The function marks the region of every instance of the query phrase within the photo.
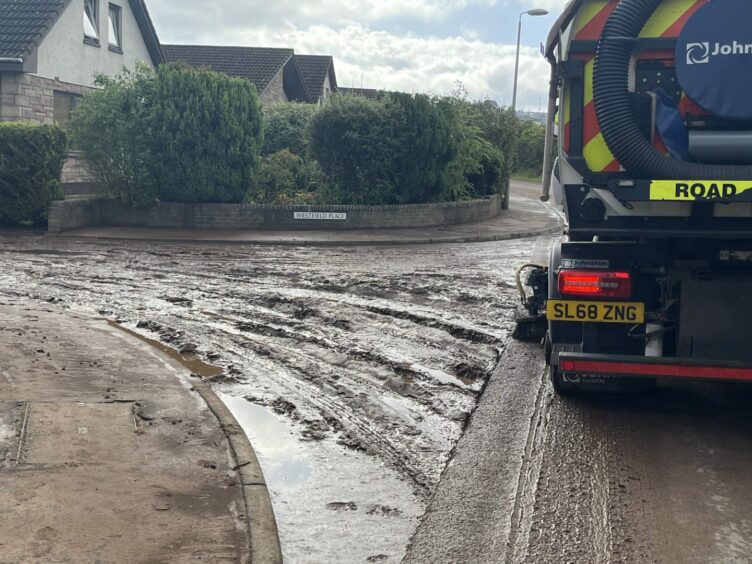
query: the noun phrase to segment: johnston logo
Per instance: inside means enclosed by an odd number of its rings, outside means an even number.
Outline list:
[[[688,43],[686,49],[687,61],[687,65],[704,64],[709,63],[712,57],[720,56],[739,55],[748,55],[752,54],[752,43],[740,43],[736,41],[729,44],[701,42]]]

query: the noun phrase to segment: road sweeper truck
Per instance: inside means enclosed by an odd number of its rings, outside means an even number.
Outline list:
[[[752,382],[752,2],[748,0],[575,0],[569,3],[550,33],[544,52],[552,67],[546,156],[555,138],[558,142],[557,183],[569,225],[564,238],[553,246],[549,264],[530,271],[525,301],[528,311],[527,323],[518,326],[518,336],[544,339],[554,387],[559,392],[627,386],[670,379]],[[545,167],[543,200],[548,199],[552,162]]]

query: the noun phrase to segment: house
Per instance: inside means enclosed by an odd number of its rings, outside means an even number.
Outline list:
[[[332,56],[306,55],[295,55],[296,60],[309,93],[311,96],[311,102],[320,103],[330,96],[334,92],[338,89],[333,60]]]
[[[164,60],[157,35],[143,0],[0,0],[0,121],[18,121],[65,124],[80,97],[94,88],[95,74],[117,75],[126,67],[132,68],[139,60],[155,68]]]
[[[292,49],[274,48],[212,46],[178,45],[162,45],[167,62],[182,62],[191,66],[205,68],[237,77],[246,78],[255,85],[264,106],[284,101],[311,102],[311,98]]]
[[[232,76],[246,78],[255,85],[263,105],[267,106],[274,103],[288,101],[319,103],[337,90],[337,83],[332,56],[304,55],[296,55],[293,49],[277,48],[178,45],[163,45],[166,61],[171,62],[182,62],[194,67],[206,68]]]

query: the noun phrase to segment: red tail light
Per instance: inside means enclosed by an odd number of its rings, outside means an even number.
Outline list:
[[[622,272],[588,271],[572,270],[561,270],[558,279],[559,290],[562,295],[569,296],[628,299],[632,297],[632,281],[630,273]]]

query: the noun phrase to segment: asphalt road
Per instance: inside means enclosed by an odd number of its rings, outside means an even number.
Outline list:
[[[398,561],[425,505],[429,506],[407,554],[406,562],[744,562],[752,552],[752,447],[751,388],[718,384],[661,388],[649,394],[555,398],[547,381],[540,347],[507,341],[514,304],[513,267],[545,252],[549,240],[373,249],[291,249],[164,244],[65,241],[13,236],[0,238],[0,294],[53,302],[76,311],[112,317],[178,348],[193,344],[201,356],[226,368],[234,377],[219,388],[263,420],[248,424],[261,447],[289,562]],[[480,396],[479,405],[458,444],[465,417]],[[438,479],[449,454],[453,459]]]
[[[752,556],[752,415],[749,408],[752,386],[701,383],[661,386],[648,394],[556,396],[551,389],[539,346],[510,341],[445,472],[409,548],[404,562],[748,562]]]
[[[528,258],[533,245],[530,240],[502,241],[465,245],[322,248],[61,239],[31,235],[0,235],[0,296],[20,297],[107,319],[179,351],[192,351],[202,360],[224,369],[225,376],[211,382],[248,434],[258,454],[271,493],[286,562],[399,562],[441,473],[505,345],[517,302],[514,286],[514,269]]]

